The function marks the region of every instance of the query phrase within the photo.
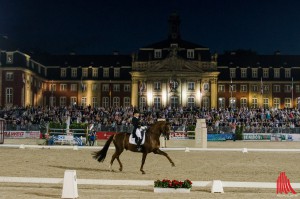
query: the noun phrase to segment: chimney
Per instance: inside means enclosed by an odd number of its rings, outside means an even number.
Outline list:
[[[274,55],[281,55],[281,52],[278,50],[274,52]]]

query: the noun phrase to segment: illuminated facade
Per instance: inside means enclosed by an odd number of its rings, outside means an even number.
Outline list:
[[[169,106],[174,107],[182,106],[193,107],[198,107],[203,106],[210,107],[217,107],[217,81],[219,73],[217,70],[217,56],[212,56],[208,48],[183,40],[181,38],[179,26],[180,22],[178,15],[171,15],[169,19],[169,32],[168,39],[139,49],[138,53],[133,55],[132,64],[132,104],[141,108],[149,106],[160,107],[165,107]]]
[[[278,51],[273,55],[259,55],[251,51],[239,50],[218,55],[211,54],[209,48],[182,39],[180,32],[180,20],[178,15],[172,14],[168,20],[169,29],[167,39],[141,48],[131,55],[121,55],[116,52],[111,55],[78,55],[74,54],[66,55],[33,54],[24,52],[5,46],[0,46],[0,107],[15,106],[67,106],[75,104],[82,106],[101,107],[122,106],[149,107],[195,107],[218,108],[239,107],[298,108],[300,104],[300,85],[298,79],[300,72],[300,55],[281,55]],[[4,42],[7,38],[1,38]],[[0,44],[6,43],[1,41]]]

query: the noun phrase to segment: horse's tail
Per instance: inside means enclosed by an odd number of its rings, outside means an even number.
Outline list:
[[[100,162],[103,162],[105,160],[109,146],[113,139],[114,135],[111,135],[107,141],[104,146],[100,151],[96,152],[93,153],[93,158]]]

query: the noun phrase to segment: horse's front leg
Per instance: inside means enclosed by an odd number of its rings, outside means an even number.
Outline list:
[[[140,171],[143,173],[141,174],[145,174],[145,173],[143,169],[144,164],[147,156],[147,152],[144,152],[142,158],[142,163],[140,169]]]
[[[168,155],[168,154],[164,152],[159,149],[156,150],[152,152],[155,154],[157,154],[165,156],[169,161],[173,167],[175,166],[174,162],[172,160]]]

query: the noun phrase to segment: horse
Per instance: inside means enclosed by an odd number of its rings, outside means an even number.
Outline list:
[[[158,121],[150,126],[146,131],[145,135],[145,141],[142,146],[142,150],[138,151],[136,145],[129,143],[129,139],[130,133],[118,132],[110,136],[101,150],[92,154],[94,159],[100,162],[104,161],[110,144],[111,144],[112,140],[115,146],[115,152],[112,156],[110,163],[110,169],[112,169],[112,166],[115,159],[117,159],[119,166],[119,171],[123,171],[123,166],[119,158],[124,149],[129,150],[133,152],[139,152],[143,154],[142,159],[140,170],[144,175],[145,173],[143,167],[148,153],[154,152],[152,153],[165,156],[169,161],[174,168],[175,164],[174,163],[167,153],[160,150],[160,141],[159,139],[162,134],[165,138],[169,135],[170,129],[170,124],[165,121]]]

